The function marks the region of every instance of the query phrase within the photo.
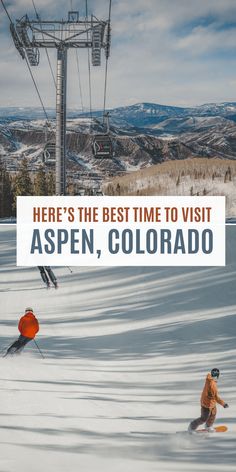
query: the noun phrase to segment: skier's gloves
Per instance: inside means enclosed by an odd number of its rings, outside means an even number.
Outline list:
[[[226,402],[224,405],[224,408],[229,408],[229,406]]]

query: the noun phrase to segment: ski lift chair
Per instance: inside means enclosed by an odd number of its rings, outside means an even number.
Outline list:
[[[43,163],[46,165],[54,165],[56,161],[56,147],[54,142],[47,142],[44,147],[43,154]]]
[[[113,157],[113,144],[112,140],[109,135],[95,135],[92,145],[92,151],[95,158],[101,159],[105,158],[110,159]]]

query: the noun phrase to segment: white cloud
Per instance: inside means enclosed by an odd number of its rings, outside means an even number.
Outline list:
[[[234,29],[222,31],[217,31],[210,27],[208,28],[199,26],[199,27],[194,28],[191,34],[177,40],[175,44],[175,48],[181,50],[189,51],[190,54],[195,55],[200,55],[214,51],[219,52],[222,50],[233,49],[236,45],[235,36],[236,38],[236,26]]]
[[[108,103],[110,107],[142,101],[152,101],[177,105],[201,103],[207,101],[224,101],[234,99],[235,91],[236,62],[226,56],[235,48],[235,28],[227,29],[223,27],[236,17],[236,0],[113,0],[112,13],[112,54],[109,66]],[[18,105],[38,105],[38,100],[24,64],[15,50],[8,32],[6,18],[2,25],[0,57],[1,72],[0,79],[1,91],[0,106],[14,102]],[[33,70],[47,106],[55,106],[55,93],[44,51],[39,67]],[[42,17],[48,18],[52,16],[56,18],[66,17],[70,1],[56,0],[34,0]],[[80,102],[74,51],[69,51],[68,104],[73,107]],[[104,82],[104,68],[99,70],[92,68],[93,84],[93,102],[95,107],[101,107]],[[14,18],[18,18],[28,11],[33,16],[32,0],[12,0],[7,2],[10,12]],[[88,106],[88,80],[86,51],[80,51],[80,66],[85,105]],[[108,13],[108,0],[89,0],[89,12],[93,10],[99,18],[106,18]],[[81,6],[81,15],[84,15],[84,2],[73,1],[73,7]],[[53,67],[56,68],[55,55],[53,53]]]

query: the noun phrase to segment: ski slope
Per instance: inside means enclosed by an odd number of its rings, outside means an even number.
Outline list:
[[[137,472],[214,471],[227,472],[235,470],[236,398],[235,389],[236,369],[235,365],[236,345],[236,226],[227,226],[227,266],[219,268],[74,268],[72,274],[65,268],[54,268],[60,285],[58,290],[44,288],[37,268],[15,268],[15,231],[13,226],[2,226],[0,232],[0,348],[7,346],[17,337],[17,323],[26,306],[32,306],[41,324],[41,328],[37,341],[47,359],[41,359],[33,343],[29,344],[21,356],[13,358],[0,358],[0,472],[79,472]],[[230,430],[225,434],[190,435],[185,431],[191,419],[199,416],[199,398],[206,374],[213,367],[220,367],[219,393],[230,406],[228,410],[218,407],[217,424],[226,424]]]

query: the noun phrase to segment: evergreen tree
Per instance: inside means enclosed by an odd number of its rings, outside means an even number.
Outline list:
[[[52,196],[50,195],[55,195],[55,176],[54,172],[50,171],[47,176],[47,195]]]
[[[33,185],[31,180],[30,173],[28,167],[28,163],[26,158],[24,158],[21,163],[20,166],[19,170],[16,176],[14,184],[14,191],[13,189],[14,196],[13,207],[14,213],[16,210],[16,204],[17,196],[33,196]]]
[[[34,183],[34,194],[37,196],[44,196],[48,195],[48,184],[46,172],[43,166],[40,166],[39,170],[37,173]]]
[[[24,158],[21,163],[18,173],[15,180],[15,197],[20,196],[31,196],[34,194],[33,190],[33,186],[30,175],[27,159],[25,158]]]
[[[74,181],[72,180],[70,180],[67,184],[67,195],[72,195],[72,196],[77,194],[76,185]]]
[[[13,192],[11,179],[8,172],[7,173],[5,165],[0,161],[0,217],[5,218],[3,217],[8,217],[13,215],[13,210],[12,206],[13,202]]]

